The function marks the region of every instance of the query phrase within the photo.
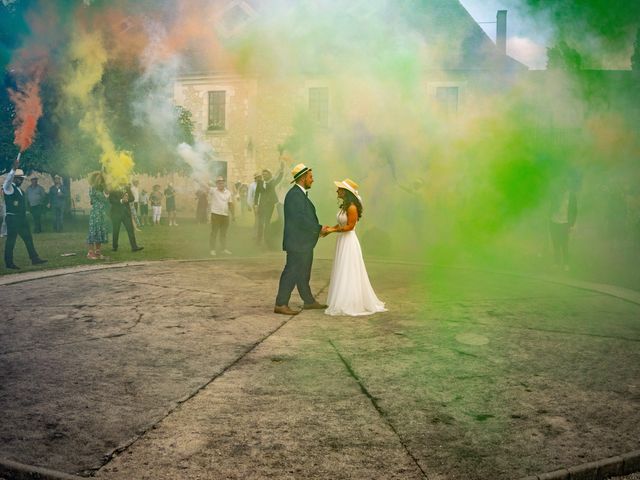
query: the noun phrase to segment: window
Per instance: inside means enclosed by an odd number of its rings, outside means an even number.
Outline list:
[[[447,114],[454,114],[458,111],[459,93],[459,88],[456,86],[448,86],[446,87],[437,87],[435,95],[436,101],[441,110]]]
[[[226,180],[228,177],[228,170],[227,165],[228,165],[226,161],[216,160],[209,160],[209,171],[210,177],[214,179],[218,176],[223,176]]]
[[[309,89],[309,113],[312,120],[316,125],[323,127],[328,127],[328,88],[324,87],[313,87]]]
[[[225,91],[209,91],[209,98],[208,121],[208,130],[224,130],[226,126],[225,121],[226,106],[225,105],[226,98]]]
[[[256,11],[252,8],[250,4],[242,0],[234,0],[230,2],[229,1],[216,22],[216,32],[221,34],[226,37],[232,36],[242,31],[252,20],[256,15]]]

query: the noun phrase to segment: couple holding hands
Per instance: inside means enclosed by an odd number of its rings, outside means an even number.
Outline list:
[[[297,164],[291,172],[294,184],[286,195],[284,203],[284,225],[283,250],[287,252],[286,264],[280,278],[278,293],[276,299],[274,312],[286,315],[294,315],[300,312],[288,306],[293,287],[297,287],[298,291],[304,302],[303,309],[325,309],[325,313],[331,315],[348,315],[352,316],[367,315],[386,310],[384,304],[377,298],[369,280],[358,239],[355,233],[355,227],[362,214],[362,201],[358,191],[358,185],[350,179],[334,182],[338,188],[337,193],[342,202],[337,215],[338,223],[332,227],[319,225],[314,205],[308,197],[308,191],[314,182],[312,169],[302,164]],[[309,284],[313,259],[313,250],[320,236],[324,237],[332,233],[339,233],[336,248],[327,301],[328,305],[319,303],[313,296]]]

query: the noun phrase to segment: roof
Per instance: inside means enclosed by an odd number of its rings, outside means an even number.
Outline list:
[[[352,0],[348,2],[333,0],[308,0],[304,2],[292,0],[274,0],[270,2],[255,0],[224,0],[212,15],[212,27],[220,40],[215,53],[211,55],[211,45],[194,45],[186,57],[183,74],[236,72],[258,74],[270,69],[297,70],[301,72],[333,71],[345,68],[356,68],[392,58],[401,57],[410,62],[416,61],[423,69],[509,71],[527,70],[526,66],[501,53],[492,41],[457,0]]]

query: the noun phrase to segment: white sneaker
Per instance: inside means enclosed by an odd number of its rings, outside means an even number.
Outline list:
[[[210,253],[211,256],[216,256],[217,254],[215,250],[211,250]]]
[[[224,252],[223,253],[227,255],[231,255],[232,253],[232,252],[226,249],[222,251]]]

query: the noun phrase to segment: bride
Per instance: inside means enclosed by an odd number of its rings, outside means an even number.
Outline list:
[[[353,316],[368,315],[378,312],[385,311],[385,304],[377,298],[370,283],[362,255],[360,244],[356,235],[355,227],[362,214],[362,200],[358,192],[358,184],[349,179],[334,182],[338,188],[337,192],[338,198],[342,200],[337,216],[338,224],[325,230],[324,236],[333,233],[338,233],[336,248],[327,301],[328,307],[324,312],[329,315],[349,315]]]

